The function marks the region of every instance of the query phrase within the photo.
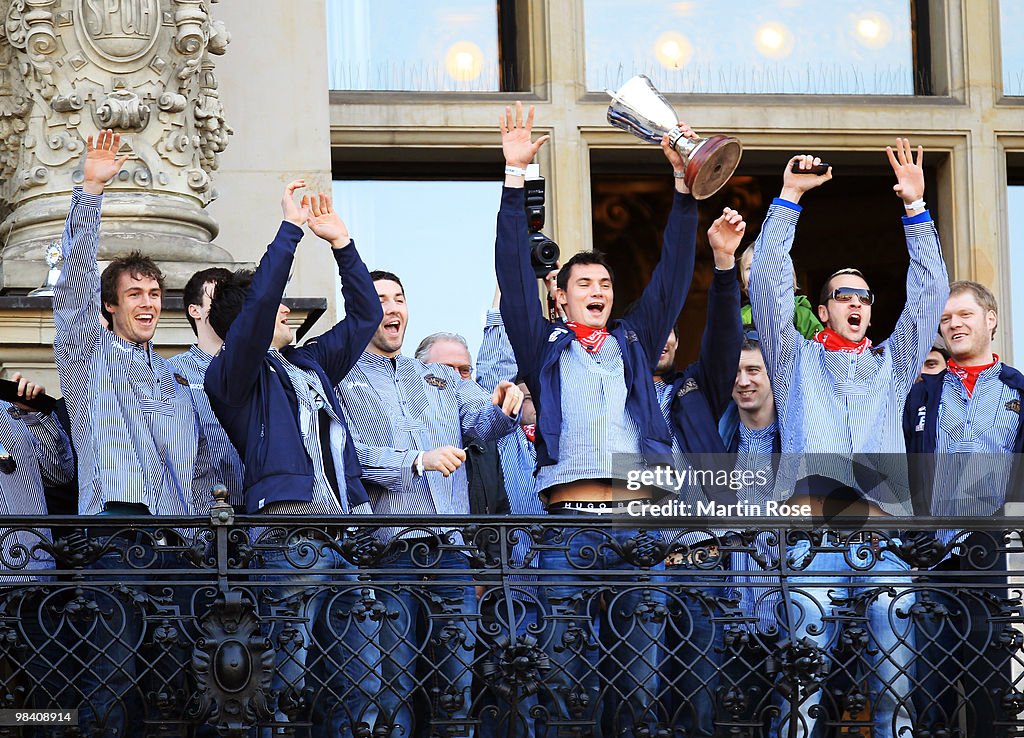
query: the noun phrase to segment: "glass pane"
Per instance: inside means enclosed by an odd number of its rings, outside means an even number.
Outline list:
[[[1019,0],[1000,0],[1000,29],[1002,53],[1003,87],[1004,96],[1024,96],[1024,47],[1021,43],[1021,37],[1024,32],[1024,3]]]
[[[331,89],[342,90],[475,91],[499,91],[499,67],[497,3],[482,0],[327,0],[329,81]]]
[[[591,90],[615,89],[635,74],[645,73],[661,91],[691,93],[772,93],[914,95],[914,76],[910,0],[875,0],[866,4],[860,0],[738,0],[728,3],[712,0],[677,2],[670,0],[585,0],[587,87]]]
[[[1018,286],[1024,283],[1024,185],[1011,186],[1008,189],[1008,208],[1011,284],[1018,287],[1010,291],[1011,309],[1011,318],[1013,329],[1013,364],[1020,365],[1024,359],[1024,291]]]
[[[467,339],[474,361],[480,344],[485,314],[491,304],[495,288],[494,257],[495,222],[501,194],[501,182],[455,181],[335,181],[332,186],[337,210],[347,224],[367,268],[389,271],[401,278],[407,298],[409,322],[402,353],[412,357],[422,337],[438,331],[457,332]]]

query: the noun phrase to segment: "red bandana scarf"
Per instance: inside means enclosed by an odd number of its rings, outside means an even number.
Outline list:
[[[844,338],[829,328],[825,328],[814,336],[814,340],[822,344],[826,350],[837,351],[859,354],[872,346],[871,341],[866,337],[859,342],[855,343]]]
[[[536,424],[529,424],[521,426],[528,441],[535,444],[535,438]]]
[[[575,334],[584,349],[590,353],[595,353],[599,351],[604,342],[610,334],[603,328],[592,328],[569,320],[566,324]]]
[[[967,391],[968,397],[972,395],[978,378],[981,372],[995,365],[999,360],[998,355],[993,354],[993,361],[984,365],[972,366],[959,366],[951,357],[947,362],[947,369],[961,379]]]

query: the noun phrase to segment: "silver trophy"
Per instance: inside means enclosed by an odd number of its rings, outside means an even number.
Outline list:
[[[60,240],[51,242],[47,247],[46,256],[46,262],[49,268],[46,278],[43,285],[29,293],[30,296],[52,296],[54,287],[61,273],[61,269],[58,266],[62,260],[62,248]]]
[[[629,80],[616,91],[606,90],[613,100],[606,115],[609,123],[646,141],[659,144],[667,133],[671,144],[682,157],[685,164],[684,181],[695,199],[705,199],[716,193],[733,174],[739,163],[742,153],[742,146],[738,138],[720,135],[694,140],[685,138],[677,126],[679,118],[669,103],[646,75],[637,75]]]

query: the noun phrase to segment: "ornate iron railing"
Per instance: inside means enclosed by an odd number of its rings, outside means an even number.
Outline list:
[[[417,736],[769,736],[842,735],[964,738],[1024,735],[1024,623],[1014,557],[1023,553],[1024,519],[914,519],[892,529],[828,532],[767,518],[672,519],[578,516],[407,519],[405,536],[383,543],[376,529],[395,520],[373,517],[341,529],[334,518],[240,517],[219,503],[209,518],[96,517],[4,518],[0,562],[0,708],[22,714],[18,725],[0,726],[0,735],[252,735],[256,726],[287,735]],[[70,723],[28,728],[31,709],[64,713]]]

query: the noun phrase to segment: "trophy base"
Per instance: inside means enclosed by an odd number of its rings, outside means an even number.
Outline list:
[[[742,145],[736,137],[716,135],[702,141],[688,157],[684,180],[693,197],[698,200],[706,199],[721,189],[734,173],[739,164],[742,153]]]

